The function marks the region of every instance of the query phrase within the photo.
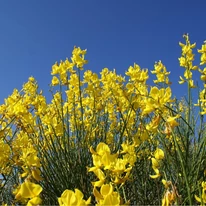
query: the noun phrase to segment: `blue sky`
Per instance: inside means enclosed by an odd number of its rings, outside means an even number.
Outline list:
[[[181,87],[176,83],[184,71],[179,65],[178,58],[182,52],[177,42],[183,41],[182,35],[189,32],[191,42],[197,42],[198,49],[206,38],[205,13],[206,1],[202,0],[194,1],[189,0],[185,1],[175,0],[171,1],[137,0],[107,0],[101,1],[89,0],[87,1],[83,0],[69,1],[39,0],[4,1],[0,1],[0,24],[1,28],[0,33],[0,86],[1,90],[0,95],[0,104],[12,92],[14,88],[21,89],[22,84],[26,82],[29,76],[34,76],[37,80],[41,88],[47,96],[51,79],[50,73],[52,65],[57,61],[64,60],[71,55],[72,50],[75,45],[88,50],[87,58],[90,63],[84,68],[99,73],[105,66],[112,70],[115,68],[118,74],[124,74],[128,67],[136,62],[142,68],[147,68],[153,71],[153,66],[155,61],[161,60],[171,72],[170,78],[173,83],[173,93],[178,96],[186,94],[185,86]]]

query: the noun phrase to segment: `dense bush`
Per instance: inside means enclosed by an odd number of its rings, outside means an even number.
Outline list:
[[[86,51],[75,47],[72,53],[71,60],[62,61],[53,65],[52,70],[51,93],[53,97],[51,103],[47,102],[35,79],[31,76],[20,92],[16,88],[0,107],[1,122],[0,139],[0,176],[1,180],[0,191],[0,200],[2,204],[53,205],[95,205],[169,205],[174,204],[183,205],[206,204],[206,198],[206,137],[204,119],[206,112],[206,68],[201,69],[201,65],[206,65],[206,42],[199,51],[201,55],[200,65],[194,65],[194,55],[193,51],[196,45],[190,43],[188,35],[184,35],[185,44],[180,43],[182,54],[179,60],[180,66],[184,68],[184,77],[180,77],[179,84],[187,84],[188,95],[180,100],[173,98],[169,73],[161,61],[155,63],[153,73],[156,77],[154,86],[148,84],[149,75],[147,69],[141,69],[139,65],[130,66],[124,77],[105,67],[99,75],[89,70],[84,72],[83,68],[87,61],[85,57]],[[196,88],[193,79],[193,71],[199,72],[203,87]],[[199,99],[193,100],[192,93],[197,92]]]

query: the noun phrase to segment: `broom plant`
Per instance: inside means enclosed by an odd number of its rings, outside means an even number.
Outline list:
[[[75,46],[71,58],[54,64],[51,71],[52,77],[50,88],[52,99],[49,104],[34,78],[30,77],[23,87],[21,91],[15,90],[0,107],[1,122],[0,141],[0,177],[1,181],[0,190],[0,200],[2,204],[27,205],[137,205],[193,205],[206,203],[206,135],[206,129],[204,118],[206,111],[206,69],[201,69],[201,65],[206,64],[206,43],[203,44],[201,50],[200,65],[194,65],[194,49],[197,44],[191,44],[188,35],[184,35],[185,44],[181,43],[182,53],[179,59],[180,66],[184,68],[184,77],[180,77],[179,84],[187,84],[188,93],[186,97],[179,100],[175,98],[171,88],[171,84],[166,66],[160,61],[155,63],[154,68],[151,73],[155,75],[154,85],[148,85],[149,73],[148,69],[142,69],[137,63],[129,67],[124,76],[118,75],[115,70],[111,71],[105,67],[99,75],[89,70],[84,71],[84,67],[88,62],[85,58],[87,51]],[[203,83],[203,88],[197,89],[193,79],[194,70],[200,74],[200,78]],[[193,101],[193,95],[196,90],[198,94],[198,99]]]

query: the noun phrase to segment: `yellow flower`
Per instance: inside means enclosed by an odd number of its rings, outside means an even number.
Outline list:
[[[184,57],[180,57],[179,60],[181,68],[182,67],[186,67],[187,65],[186,58]]]
[[[206,203],[206,182],[203,181],[202,184],[202,195],[200,199],[199,197],[195,195],[195,199],[199,202],[201,202]],[[202,198],[202,202],[201,200]]]
[[[55,86],[59,84],[59,79],[55,76],[53,76],[52,81],[52,86]]]
[[[101,169],[97,169],[93,171],[96,176],[98,177],[99,181],[93,182],[92,183],[94,187],[100,187],[104,184],[106,177],[102,170]]]
[[[162,206],[168,206],[173,204],[176,199],[176,193],[175,195],[174,191],[170,191],[168,189],[164,195],[163,199],[162,200]]]
[[[206,66],[203,70],[199,69],[199,72],[202,74],[200,78],[203,82],[206,82]]]
[[[196,88],[195,84],[194,86],[194,82],[191,78],[189,81],[189,87],[192,88]]]
[[[98,155],[103,156],[105,153],[106,152],[110,153],[110,149],[108,145],[102,142],[100,142],[97,146],[96,151]]]
[[[59,73],[59,67],[57,62],[52,66],[52,70],[51,74],[54,75]]]
[[[200,65],[206,64],[206,41],[204,41],[204,45],[203,43],[201,50],[198,50],[199,53],[201,53],[201,60]]]
[[[192,72],[190,70],[186,69],[184,73],[185,80],[186,79],[191,79],[192,77]]]
[[[106,153],[102,156],[101,161],[103,165],[105,170],[107,169],[111,169],[111,168],[115,163],[117,158],[117,154],[113,154],[113,155],[107,152],[104,152]]]
[[[116,192],[115,192],[111,195],[107,195],[104,199],[102,203],[102,205],[108,205],[119,206],[120,204],[120,197],[118,193]]]
[[[171,82],[169,82],[169,80],[168,76],[170,73],[171,72],[167,72],[167,70],[165,66],[163,65],[161,61],[157,62],[156,62],[154,66],[155,70],[151,71],[152,74],[156,74],[157,80],[154,80],[154,83],[162,83],[171,84]]]
[[[114,205],[119,206],[120,204],[120,195],[116,192],[113,191],[113,186],[110,184],[106,184],[102,185],[102,186],[100,190],[100,192],[95,188],[94,187],[93,193],[97,202],[98,202],[97,206],[104,205]]]
[[[0,155],[1,153],[0,158],[0,173],[2,172],[7,163],[9,159],[10,153],[11,153],[10,150],[9,145],[4,142],[3,139],[0,139]]]
[[[182,38],[185,38],[186,42],[186,44],[184,44],[180,42],[179,43],[180,46],[182,47],[182,51],[183,55],[187,54],[191,49],[195,48],[196,44],[197,43],[191,44],[190,45],[189,36],[190,35],[186,34],[182,36],[184,37]]]
[[[197,51],[200,53],[202,53],[206,52],[206,44],[203,44],[201,49]]]
[[[97,154],[101,156],[106,152],[109,152],[110,154],[110,150],[108,145],[103,142],[101,142],[97,145],[96,152],[94,150],[91,145],[90,150],[90,152],[93,154],[97,155]]]
[[[83,199],[83,195],[81,191],[77,189],[76,188],[74,193],[73,191],[68,189],[66,190],[62,193],[61,197],[58,198],[59,205],[62,206],[72,206],[72,205],[74,206],[89,205],[91,201],[91,199],[90,197],[87,201]]]
[[[164,179],[162,179],[162,183],[163,183],[166,189],[168,189],[171,184],[171,181],[167,181]]]
[[[154,175],[150,175],[151,178],[155,179],[161,176],[159,169],[155,168],[152,169],[154,170],[156,174]]]
[[[40,175],[41,173],[39,169],[36,168],[32,170],[32,176],[35,180],[39,181],[43,179],[42,178]]]
[[[158,148],[157,148],[155,152],[154,153],[155,159],[160,160],[164,159],[164,154],[163,150],[162,150]]]
[[[92,152],[93,163],[95,167],[90,168],[89,171],[93,171],[98,169],[99,168],[103,166],[105,170],[106,169],[110,169],[111,165],[114,164],[114,163],[116,159],[118,154],[110,154],[110,149],[108,145],[102,142],[100,142],[97,146],[96,151],[95,152],[91,146],[90,149],[91,154]]]
[[[186,44],[180,43],[179,44],[182,48],[182,54],[180,58],[179,57],[180,66],[185,68],[184,76],[186,80],[192,80],[192,74],[191,70],[197,70],[198,68],[198,66],[194,66],[193,64],[194,58],[193,50],[191,49],[194,49],[196,45],[195,43],[193,44],[191,44],[189,40],[189,36],[188,34],[183,36],[185,38]],[[194,88],[194,86],[193,82],[189,82],[189,86],[192,88]],[[181,81],[178,82],[181,84],[182,84],[186,81],[181,77]]]
[[[175,119],[179,118],[180,116],[181,115],[177,115],[172,117],[170,116],[168,117],[166,121],[170,126],[172,128],[173,128],[179,125],[179,124]]]
[[[38,196],[42,191],[42,187],[40,185],[27,181],[25,182],[21,185],[19,190],[17,194],[16,193],[16,198],[20,197],[25,198],[32,198]]]
[[[141,82],[145,83],[148,78],[149,78],[148,73],[148,69],[142,70],[141,69],[139,65],[135,64],[134,63],[134,67],[131,66],[129,67],[127,72],[124,73],[128,76],[129,76],[131,81],[134,81]]]
[[[179,84],[182,84],[186,82],[187,81],[180,76],[180,79]]]
[[[28,201],[27,206],[36,206],[41,204],[42,202],[41,198],[39,197],[36,197],[32,198],[32,199]]]
[[[102,186],[100,190],[101,194],[104,196],[112,194],[113,190],[113,188],[111,184],[106,184],[102,185]]]
[[[153,158],[151,158],[152,162],[152,166],[155,168],[158,168],[159,166],[159,161],[157,159]]]
[[[201,75],[201,80],[206,82],[206,75],[204,74],[205,75]]]
[[[150,175],[151,178],[155,179],[161,176],[159,169],[160,165],[162,159],[164,159],[164,152],[160,149],[158,147],[154,153],[154,158],[151,158],[152,162],[152,167],[153,169],[156,174],[154,175]]]
[[[160,109],[158,110],[164,109],[166,103],[171,102],[173,101],[170,99],[172,95],[172,92],[170,87],[158,89],[157,87],[152,87],[150,91],[149,97],[147,99],[146,97],[145,103],[143,107],[143,115],[148,114],[156,109]]]
[[[30,148],[23,148],[22,151],[22,157],[20,159],[24,162],[26,166],[33,166],[40,167],[40,161],[37,155],[37,153],[35,149],[32,147],[28,147]]]
[[[88,63],[88,61],[84,59],[85,53],[86,55],[86,50],[81,50],[80,47],[76,48],[78,47],[74,47],[74,50],[73,50],[71,59],[74,65],[75,63],[76,67],[82,69],[83,65]]]

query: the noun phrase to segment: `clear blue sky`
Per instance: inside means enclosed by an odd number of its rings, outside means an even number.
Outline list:
[[[0,1],[0,2],[0,69],[1,73],[0,78],[0,103],[2,103],[4,98],[11,94],[14,88],[20,89],[22,84],[26,82],[29,76],[34,76],[43,90],[44,94],[48,93],[48,85],[51,80],[51,67],[55,62],[70,56],[74,45],[88,50],[87,58],[89,62],[85,69],[90,69],[95,72],[100,72],[105,66],[112,70],[115,68],[118,73],[123,75],[127,68],[135,62],[143,68],[153,69],[154,62],[160,60],[164,63],[171,72],[170,78],[173,83],[174,95],[187,94],[183,87],[179,87],[176,82],[183,73],[183,69],[179,67],[178,58],[181,52],[178,42],[183,41],[182,34],[189,33],[192,42],[196,41],[199,48],[206,38],[206,0],[192,0],[183,1],[179,0],[166,1],[150,0],[105,0],[101,1],[89,0],[58,1],[50,0],[40,0]]]

